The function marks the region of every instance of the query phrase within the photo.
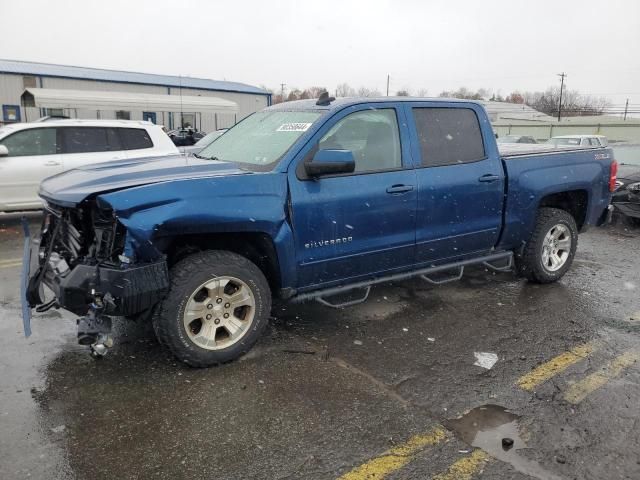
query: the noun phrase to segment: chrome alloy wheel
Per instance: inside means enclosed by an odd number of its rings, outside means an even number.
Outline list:
[[[200,347],[209,350],[219,350],[229,347],[237,342],[250,330],[255,314],[255,298],[253,292],[245,282],[234,277],[226,276],[220,276],[212,279],[204,283],[194,291],[187,301],[183,316],[184,327],[190,340]]]
[[[571,251],[572,243],[571,231],[565,224],[557,224],[550,229],[544,238],[542,250],[542,265],[547,271],[554,272],[560,269],[564,266],[568,259]]]

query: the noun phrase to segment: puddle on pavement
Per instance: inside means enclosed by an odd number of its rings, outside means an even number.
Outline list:
[[[519,450],[527,448],[526,444],[521,437],[519,426],[519,416],[498,405],[484,405],[471,410],[459,418],[446,420],[443,424],[453,432],[462,441],[474,447],[480,448],[493,457],[509,464],[515,469],[520,472],[542,480],[559,480],[563,478],[542,468],[539,463],[528,459],[519,454]],[[503,447],[503,439],[511,439],[513,443],[507,441]]]

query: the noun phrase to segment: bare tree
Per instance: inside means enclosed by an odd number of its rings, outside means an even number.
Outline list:
[[[408,88],[404,88],[400,90],[399,89],[396,93],[396,96],[410,96],[410,92]]]
[[[602,115],[611,104],[605,97],[597,97],[589,95],[583,95],[574,90],[565,90],[562,96],[562,111],[565,116],[589,116]],[[557,87],[549,87],[543,92],[526,92],[522,95],[524,99],[524,103],[539,111],[552,116],[557,115],[560,101],[560,89]]]
[[[287,101],[292,101],[300,99],[300,97],[302,93],[299,89],[295,88],[293,88],[290,92],[287,98]]]
[[[421,88],[417,91],[416,96],[419,97],[427,97],[428,95],[428,89],[424,88]]]
[[[370,89],[366,87],[362,86],[357,90],[357,95],[361,97],[380,97],[381,95],[380,91],[379,91],[375,89]]]
[[[356,96],[356,92],[351,86],[346,83],[342,83],[336,86],[336,96],[339,97],[351,97]]]
[[[519,104],[523,104],[525,103],[525,99],[523,95],[519,92],[518,91],[514,91],[505,98],[504,101],[510,103]]]
[[[322,93],[327,91],[328,90],[324,87],[317,86],[313,86],[306,89],[309,93],[309,98],[319,98]]]
[[[439,94],[439,97],[457,98],[462,99],[480,100],[488,96],[489,90],[482,88],[475,92],[470,90],[465,87],[461,87],[455,91],[444,91]]]

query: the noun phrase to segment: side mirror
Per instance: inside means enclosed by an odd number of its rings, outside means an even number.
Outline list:
[[[9,156],[9,152],[6,146],[1,144],[0,145],[0,157],[5,157]]]
[[[305,171],[309,177],[316,177],[333,174],[352,173],[355,169],[355,162],[353,154],[350,150],[318,150],[310,162],[305,163]]]

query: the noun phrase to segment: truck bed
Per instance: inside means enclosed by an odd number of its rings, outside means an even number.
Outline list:
[[[535,222],[535,215],[542,198],[562,192],[565,197],[569,195],[580,204],[585,206],[584,218],[577,220],[579,229],[584,225],[597,225],[609,202],[610,197],[609,186],[610,168],[614,153],[610,147],[568,147],[556,147],[549,145],[509,145],[509,148],[499,148],[506,177],[504,220],[504,228],[499,247],[506,249],[514,249],[529,235]]]
[[[556,146],[548,144],[517,144],[498,144],[498,148],[499,152],[502,157],[511,157],[526,156],[536,154],[545,154],[564,153],[576,151],[606,150],[606,147],[587,147],[565,146]]]

